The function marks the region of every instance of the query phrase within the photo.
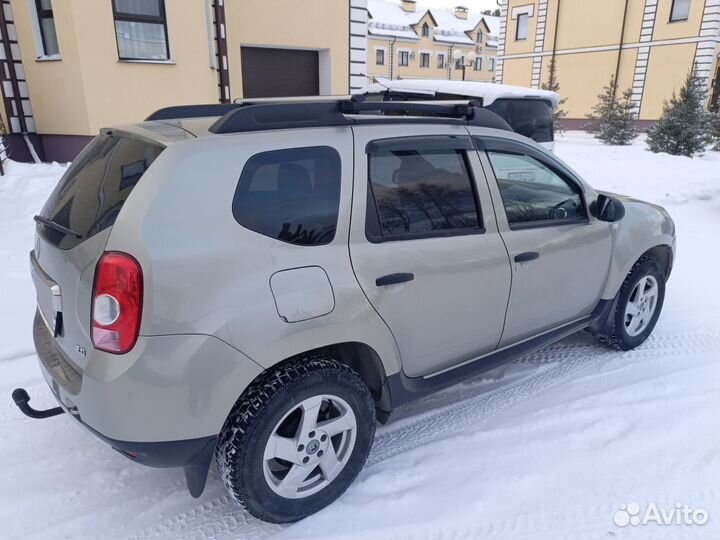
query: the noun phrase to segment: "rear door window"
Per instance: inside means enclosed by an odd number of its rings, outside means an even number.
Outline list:
[[[86,239],[113,225],[126,200],[145,172],[163,150],[163,146],[140,140],[110,135],[98,135],[81,153],[63,176],[43,208],[41,215],[79,234],[81,238],[39,225],[40,234],[50,243],[64,249],[71,249]]]
[[[498,99],[486,107],[497,114],[509,124],[515,132],[530,138],[538,142],[552,142],[554,138],[553,115],[552,109],[549,103],[543,100],[535,99]]]
[[[288,243],[307,246],[328,244],[334,240],[338,217],[341,181],[341,160],[337,151],[329,147],[306,147],[265,152],[254,156],[248,160],[242,172],[233,201],[233,213],[236,220],[246,228],[275,239]]]

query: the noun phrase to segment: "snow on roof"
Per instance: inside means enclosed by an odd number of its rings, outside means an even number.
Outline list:
[[[439,92],[449,94],[464,96],[471,98],[482,98],[485,107],[498,99],[507,98],[520,98],[525,97],[542,98],[551,102],[554,109],[559,104],[560,96],[556,93],[543,90],[486,82],[437,79],[408,79],[392,80],[381,78],[375,78],[378,82],[363,89],[360,93],[366,93],[381,92],[389,88],[394,91],[402,91],[432,94]]]
[[[494,17],[478,13],[468,13],[468,19],[461,19],[455,16],[453,10],[429,8],[417,4],[415,12],[407,12],[402,9],[400,4],[386,0],[368,0],[368,10],[371,18],[368,23],[368,31],[370,35],[385,36],[416,40],[420,38],[411,25],[417,24],[428,11],[437,23],[433,33],[435,41],[450,43],[458,43],[472,45],[475,41],[466,33],[475,29],[480,20],[484,18],[490,30],[488,40],[491,47],[497,45],[497,36],[499,32],[499,17]]]
[[[471,45],[475,42],[465,33],[474,29],[482,18],[482,14],[478,13],[468,13],[468,19],[459,19],[452,11],[443,9],[431,9],[431,13],[437,22],[438,26],[434,29],[434,36],[436,41],[459,43],[465,43]]]
[[[497,37],[500,33],[500,17],[487,15],[483,15],[484,20],[488,26],[490,35]]]
[[[424,10],[419,9],[414,12],[407,12],[402,9],[399,4],[390,3],[385,0],[368,0],[368,8],[371,18],[368,22],[368,33],[376,35],[392,36],[409,39],[419,39],[416,33],[410,26],[416,24],[425,14]]]

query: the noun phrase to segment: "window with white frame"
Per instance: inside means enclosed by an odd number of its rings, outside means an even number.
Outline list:
[[[409,51],[399,51],[398,56],[398,65],[401,66],[408,66],[409,64]]]
[[[165,8],[164,0],[112,0],[119,60],[148,60],[165,61],[170,59]]]
[[[429,25],[426,23],[424,23],[422,27],[422,36],[425,37],[429,37]]]
[[[689,17],[689,15],[691,4],[691,0],[673,0],[672,5],[671,11],[670,22],[687,21]]]
[[[35,4],[40,37],[40,43],[42,47],[41,56],[53,56],[59,54],[59,49],[55,26],[51,0],[35,0]]]
[[[483,36],[483,32],[481,31],[477,31],[476,36],[476,42],[482,44]]]
[[[383,49],[376,49],[375,54],[376,52],[376,65],[384,65],[385,63],[385,50]]]
[[[527,13],[517,14],[516,25],[516,40],[527,40],[528,36],[529,15]]]
[[[490,71],[494,71],[495,69],[495,63],[496,59],[494,57],[490,57],[488,63],[488,70]]]
[[[445,67],[445,55],[441,53],[437,54],[437,68],[440,69],[444,69]]]
[[[430,66],[430,53],[423,52],[421,53],[420,54],[420,67],[423,68],[429,68]]]
[[[457,69],[462,69],[465,64],[465,58],[463,54],[463,56],[456,60],[455,67]]]
[[[482,69],[483,61],[483,57],[481,56],[477,56],[474,62],[474,70],[477,71],[481,71]]]

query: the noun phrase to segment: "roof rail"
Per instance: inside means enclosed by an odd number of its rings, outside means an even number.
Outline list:
[[[147,117],[145,121],[206,117],[221,116],[232,110],[236,109],[243,105],[237,104],[225,104],[217,103],[215,104],[183,105],[162,108],[154,112]]]
[[[317,127],[349,125],[353,122],[343,114],[339,105],[344,101],[333,100],[331,101],[318,101],[295,103],[272,103],[240,106],[226,113],[209,127],[209,131],[216,134],[220,134],[278,129]]]
[[[405,101],[373,102],[364,101],[360,98],[343,99],[329,98],[297,101],[290,97],[285,100],[258,102],[248,101],[243,103],[176,106],[160,109],[148,117],[146,121],[217,116],[221,116],[208,128],[211,133],[221,134],[282,129],[349,125],[358,122],[373,122],[372,118],[362,119],[363,114],[433,117],[452,119],[472,125],[512,131],[511,127],[495,113],[480,107],[476,101],[449,101],[409,102]]]

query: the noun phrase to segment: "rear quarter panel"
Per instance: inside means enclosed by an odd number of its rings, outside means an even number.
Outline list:
[[[351,341],[371,346],[383,361],[388,375],[399,370],[397,351],[392,335],[362,293],[350,265],[348,246],[353,171],[351,131],[344,128],[319,128],[310,130],[291,130],[212,137],[174,144],[164,152],[134,191],[113,228],[107,249],[127,251],[137,258],[143,268],[145,294],[141,335],[202,334],[214,336],[229,344],[265,368],[291,356],[320,346]],[[270,238],[244,228],[232,216],[232,200],[244,165],[248,158],[260,152],[304,146],[332,146],[340,153],[342,164],[342,183],[338,226],[334,240],[326,246],[296,246]],[[335,302],[332,311],[320,317],[289,323],[280,318],[270,287],[271,276],[279,271],[318,265],[325,271],[331,284]]]

